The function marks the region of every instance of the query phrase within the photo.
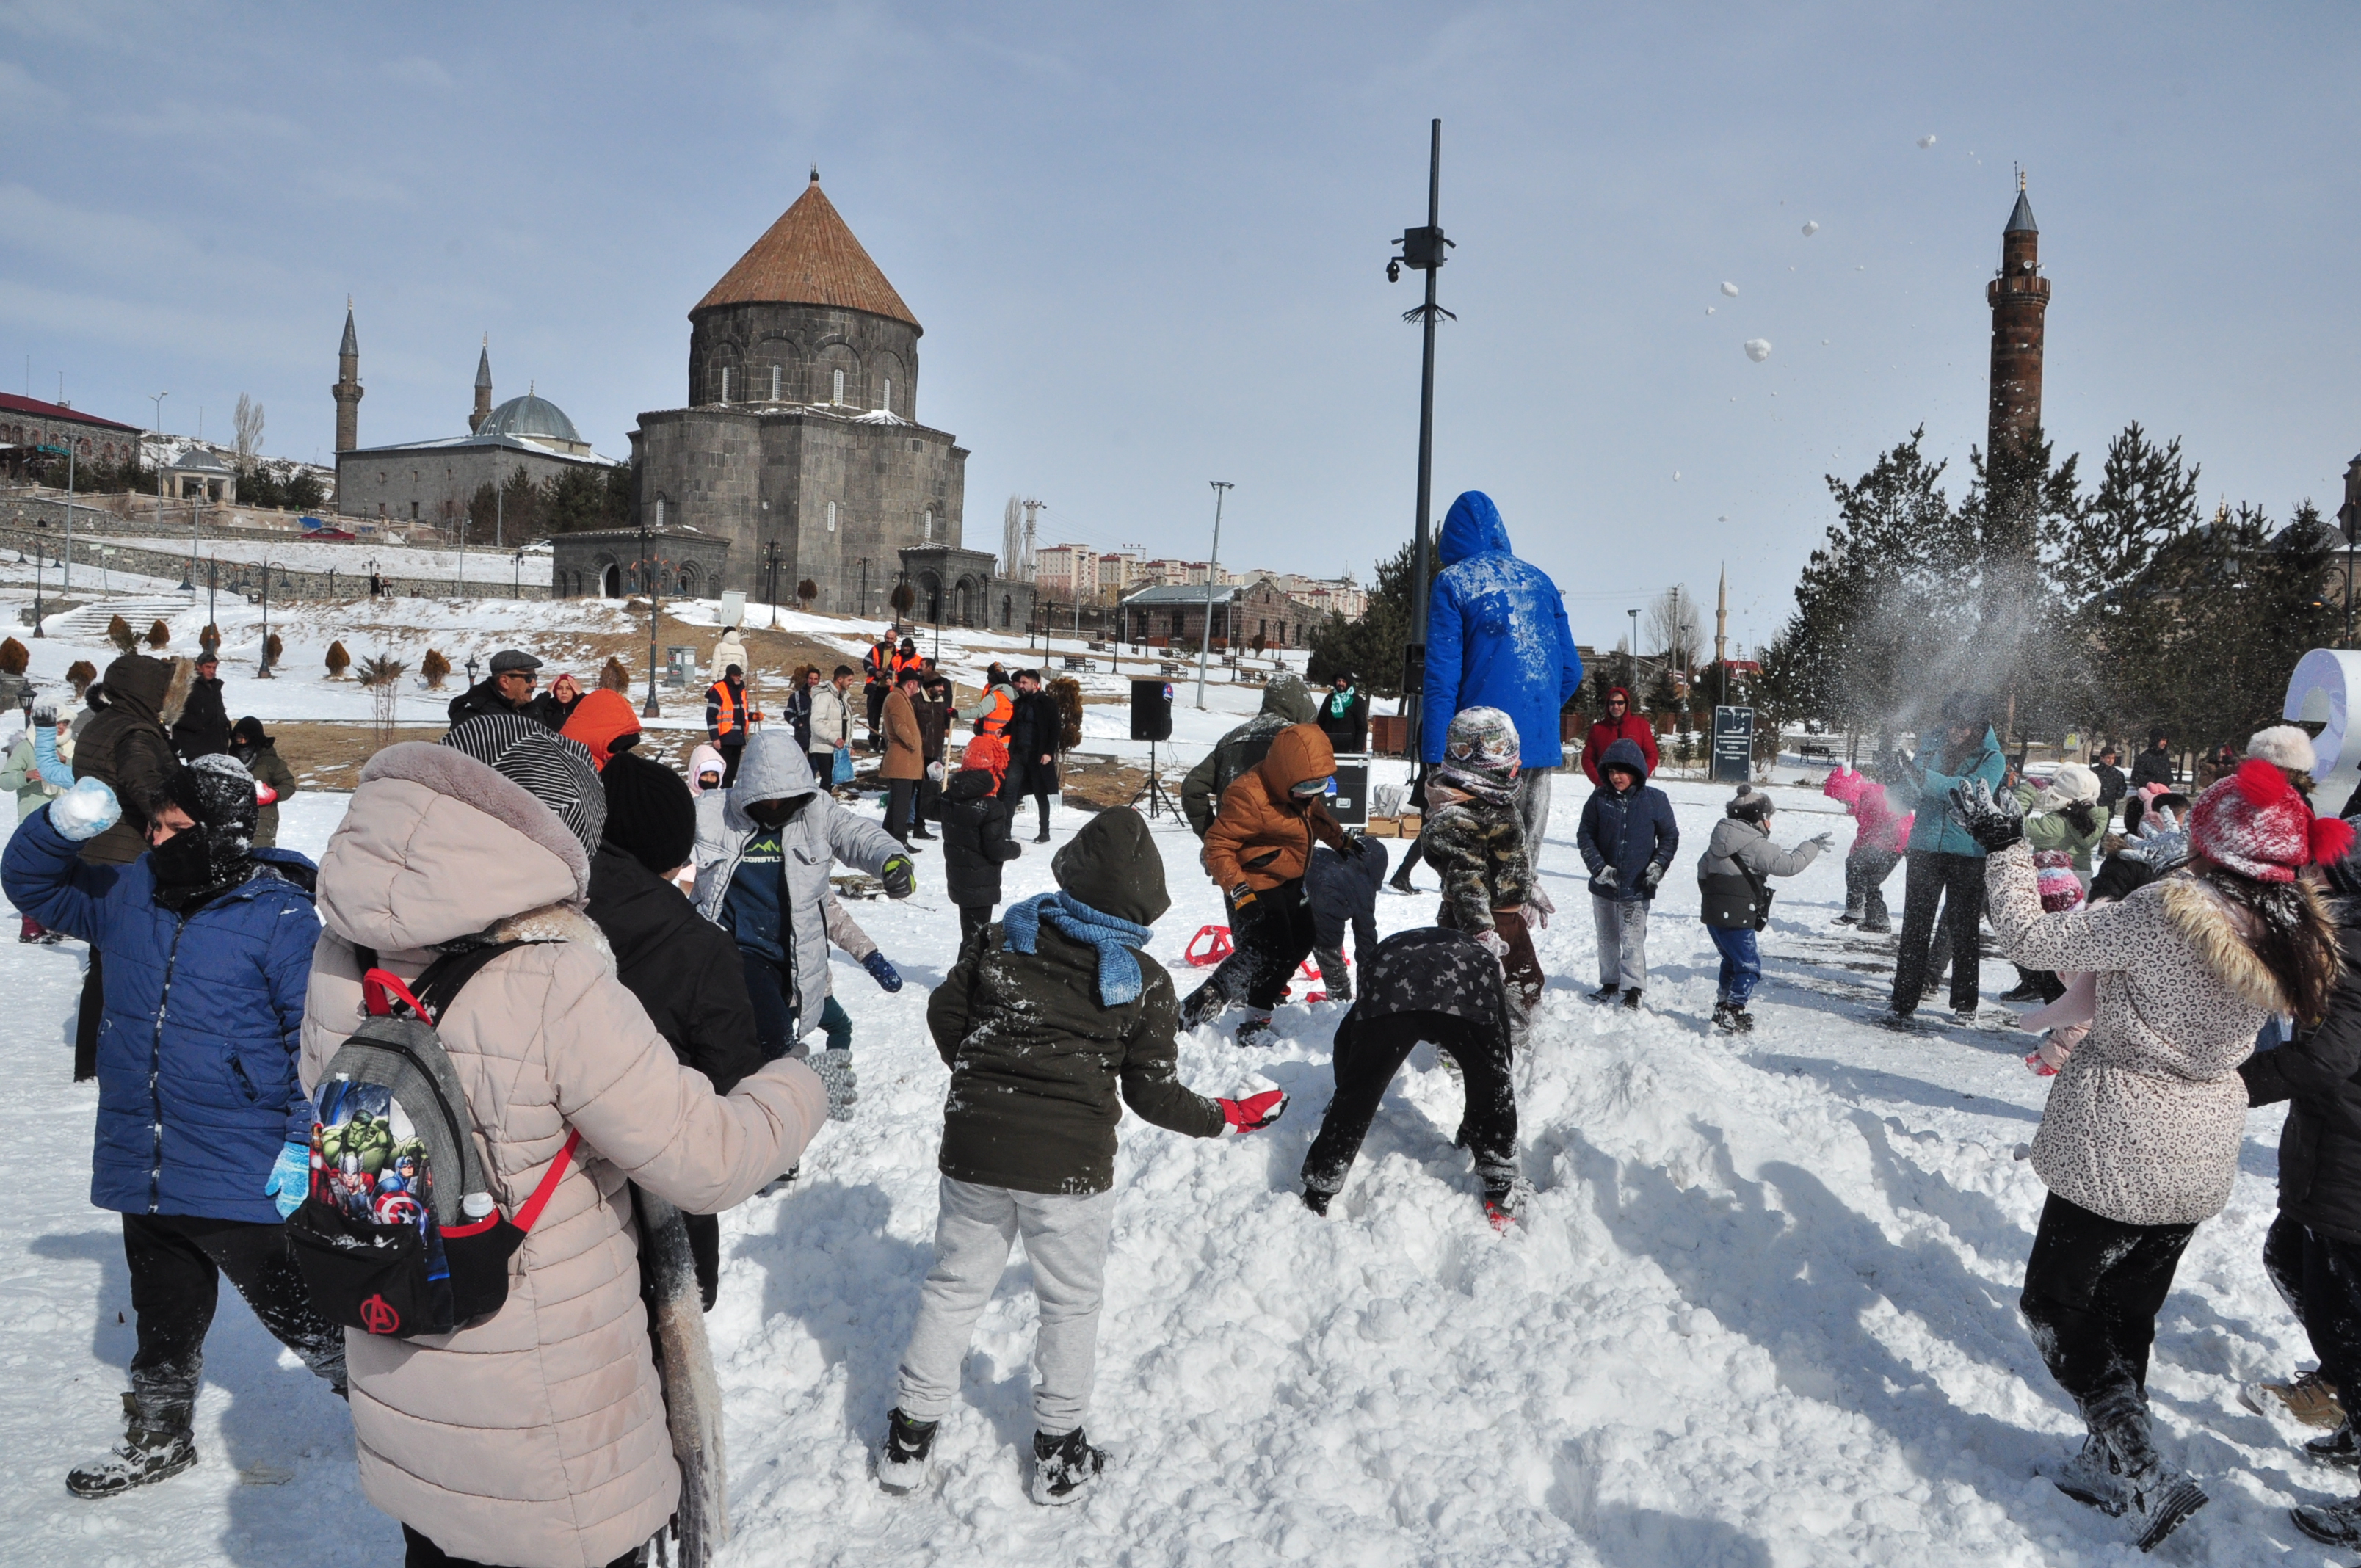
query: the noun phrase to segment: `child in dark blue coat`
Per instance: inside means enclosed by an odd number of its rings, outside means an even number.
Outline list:
[[[105,783],[85,778],[22,824],[0,861],[0,881],[12,903],[47,926],[89,943],[103,962],[104,1011],[96,1055],[99,1095],[92,1201],[121,1212],[137,1335],[124,1444],[68,1475],[70,1491],[94,1498],[164,1479],[195,1464],[192,1414],[220,1274],[225,1273],[267,1328],[341,1393],[345,1381],[343,1332],[315,1312],[280,1226],[308,1188],[313,1112],[294,1070],[313,951],[319,934],[310,861],[288,851],[251,846],[258,809],[253,778],[234,757],[215,753],[177,769],[148,814],[148,850],[128,865],[86,863],[78,848],[118,820],[121,810]]]
[[[1648,907],[1678,847],[1679,837],[1671,803],[1663,792],[1646,784],[1648,766],[1642,749],[1628,738],[1613,741],[1600,761],[1601,785],[1586,801],[1576,846],[1589,871],[1601,982],[1594,1000],[1620,1001],[1628,1008],[1639,1008],[1646,978],[1645,939]]]

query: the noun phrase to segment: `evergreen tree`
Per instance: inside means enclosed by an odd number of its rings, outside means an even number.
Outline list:
[[[2037,427],[2019,442],[1988,454],[1971,451],[1973,482],[1960,510],[1961,532],[1972,539],[1976,622],[1971,648],[1946,689],[1973,689],[1987,695],[1995,729],[2012,728],[2017,736],[2059,737],[2089,703],[2086,644],[2076,636],[2044,571],[2081,529],[2090,503],[2081,493],[2076,454],[2056,462],[2052,445]]]
[[[1390,558],[1376,565],[1374,583],[1363,615],[1349,621],[1334,615],[1311,633],[1308,677],[1314,685],[1325,685],[1337,672],[1350,670],[1358,676],[1362,688],[1375,697],[1400,697],[1405,650],[1411,634],[1411,597],[1414,546],[1406,541]],[[1441,571],[1439,554],[1430,542],[1428,581]]]
[[[2169,553],[2184,556],[2199,523],[2196,499],[2199,467],[2183,460],[2178,437],[2159,447],[2136,421],[2113,439],[2082,523],[2059,540],[2046,564],[2067,621],[2094,674],[2081,683],[2081,718],[2103,733],[2140,743],[2149,724],[2165,716],[2160,705],[2172,665],[2167,649],[2174,636],[2175,598],[2155,592],[2160,560]]]

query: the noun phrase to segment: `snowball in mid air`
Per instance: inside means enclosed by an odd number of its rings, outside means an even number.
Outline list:
[[[1801,232],[1805,237],[1808,237],[1817,233],[1820,226],[1816,221],[1807,221],[1803,226]]]
[[[1726,296],[1734,297],[1739,295],[1739,288],[1733,282],[1724,281],[1719,286],[1721,293]]]
[[[1751,360],[1759,363],[1767,359],[1772,351],[1772,344],[1766,339],[1755,338],[1747,340],[1743,345],[1745,353]]]
[[[1921,149],[1931,148],[1936,143],[1938,138],[1934,134],[1928,134],[1917,139],[1916,144]]]

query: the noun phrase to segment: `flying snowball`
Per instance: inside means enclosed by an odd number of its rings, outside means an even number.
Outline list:
[[[1772,352],[1772,344],[1766,339],[1756,338],[1747,340],[1743,345],[1745,354],[1752,361],[1759,363],[1767,359]]]
[[[1737,286],[1733,282],[1724,281],[1719,286],[1722,294],[1730,297],[1737,297],[1740,291]]]
[[[1922,149],[1930,148],[1936,144],[1938,138],[1934,134],[1928,134],[1917,139],[1916,145]]]
[[[1804,236],[1808,237],[1817,233],[1820,226],[1816,221],[1807,221],[1803,226],[1801,232]]]
[[[1705,307],[1705,313],[1711,315],[1716,313],[1717,308],[1710,306]]]
[[[1681,477],[1681,471],[1676,470],[1674,475],[1673,477],[1675,482],[1679,481]]]

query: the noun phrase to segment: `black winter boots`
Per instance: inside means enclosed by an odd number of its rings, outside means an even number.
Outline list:
[[[198,1458],[192,1438],[192,1407],[185,1404],[159,1405],[144,1410],[137,1395],[127,1391],[122,1396],[126,1420],[126,1439],[104,1457],[71,1470],[67,1478],[68,1490],[77,1497],[93,1499],[115,1495],[171,1477],[192,1466]]]
[[[1749,1033],[1753,1028],[1753,1020],[1750,1013],[1742,1006],[1730,1003],[1717,1003],[1713,1016],[1713,1025],[1719,1031],[1725,1034]]]
[[[889,1428],[884,1446],[879,1457],[877,1473],[880,1488],[894,1496],[906,1495],[926,1481],[931,1451],[939,1422],[913,1422],[897,1408],[889,1410]]]
[[[2150,1552],[2209,1500],[2193,1477],[2166,1465],[2153,1445],[2150,1412],[2139,1389],[2127,1386],[2098,1397],[2083,1408],[2090,1435],[2081,1454],[2052,1480],[2062,1492],[2133,1524],[2139,1551]]]
[[[1059,1438],[1037,1431],[1033,1441],[1037,1467],[1031,1488],[1032,1498],[1040,1505],[1061,1506],[1071,1503],[1103,1473],[1106,1453],[1090,1445],[1082,1430],[1079,1428]]]

